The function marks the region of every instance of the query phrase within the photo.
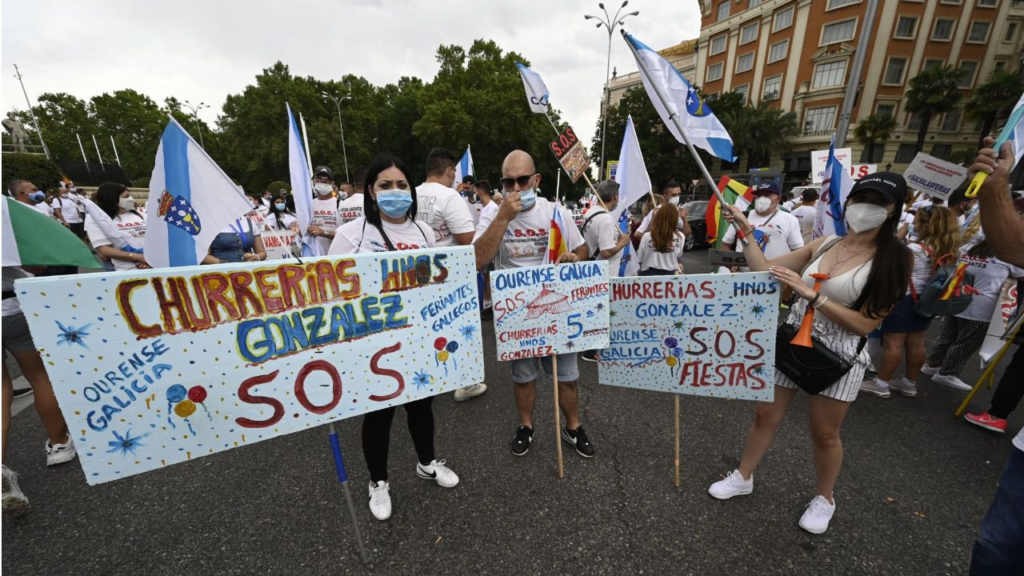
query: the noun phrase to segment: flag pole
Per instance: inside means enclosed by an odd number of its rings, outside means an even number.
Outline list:
[[[350,490],[348,483],[348,479],[338,436],[334,423],[329,424],[329,437],[335,461],[339,482],[341,483],[349,511],[361,558],[364,564],[368,564],[368,558],[364,543],[361,534]]]
[[[303,140],[309,174],[313,177],[313,169],[311,161],[311,155],[309,147],[305,123],[302,115],[300,112],[299,117]]]
[[[680,399],[678,394],[676,393],[674,403],[675,435],[674,442],[674,465],[675,471],[674,480],[674,484],[677,489],[680,485]]]
[[[587,183],[594,191],[595,195],[602,206],[606,211],[610,213],[610,211],[598,194],[596,187],[585,172],[580,173]],[[550,112],[546,109],[545,114],[556,134],[556,136],[561,134],[561,132],[551,117]],[[562,174],[560,170],[559,175]],[[562,167],[564,171],[566,169]]]
[[[557,355],[552,355],[552,371],[554,406],[554,411],[556,430],[555,438],[556,442],[556,449],[558,464],[558,479],[564,479],[563,460],[561,441],[560,402],[559,391],[558,372]]]
[[[670,117],[677,130],[683,138],[685,144],[701,171],[706,181],[711,188],[718,201],[723,207],[727,205],[713,178],[689,139],[681,123],[677,113],[673,112]],[[638,63],[638,68],[647,80],[647,84],[653,88],[664,109],[668,110],[667,99],[660,86],[649,77],[649,73],[644,66],[640,64],[640,59],[633,44],[626,37],[626,33],[623,29],[622,34]],[[738,237],[745,247],[750,244],[744,231],[739,226],[735,226]]]

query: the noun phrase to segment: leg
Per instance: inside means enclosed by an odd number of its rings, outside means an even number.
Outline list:
[[[1024,395],[1024,347],[1020,347],[1015,353],[999,382],[991,402],[990,415],[999,418],[1006,419],[1013,410],[1017,407]]]
[[[882,337],[883,355],[883,359],[879,367],[877,378],[888,383],[892,378],[903,357],[906,333],[883,333]]]
[[[388,480],[388,459],[391,425],[395,411],[395,407],[391,407],[365,414],[362,425],[362,444],[363,452],[370,474],[371,481],[375,483]]]
[[[559,380],[559,399],[561,408],[566,420],[566,428],[570,430],[576,430],[580,425],[578,410],[578,398],[577,381],[564,382]]]
[[[51,444],[58,444],[67,442],[69,435],[68,427],[61,412],[50,381],[41,357],[37,351],[19,352],[12,353],[22,372],[34,390],[34,402]]]
[[[536,380],[521,384],[514,384],[514,392],[516,405],[519,415],[521,425],[533,429],[532,415],[536,398]]]
[[[833,504],[832,493],[843,459],[843,452],[840,436],[840,429],[846,414],[851,404],[823,396],[816,395],[810,397],[810,429],[814,447],[814,459],[818,493]]]
[[[936,367],[942,366],[948,350],[957,338],[956,317],[943,317],[941,323],[939,335],[936,341],[933,343],[927,356],[927,364]]]
[[[426,466],[435,460],[435,446],[434,442],[435,430],[434,416],[432,410],[433,397],[427,397],[405,405],[408,426],[417,454],[420,463]]]
[[[970,575],[1024,574],[1024,555],[1020,544],[1024,539],[1024,451],[1013,448],[1006,468],[1000,479],[998,490],[990,508],[981,525],[981,533],[973,548],[970,570]]]
[[[952,318],[958,325],[957,332],[958,336],[948,350],[939,373],[948,376],[958,376],[967,362],[975,352],[977,352],[984,340],[987,330],[988,323],[984,322]]]
[[[2,452],[0,456],[5,464],[6,461],[6,444],[11,424],[11,412],[13,397],[13,387],[6,362],[6,355],[5,353],[2,368],[2,391],[3,411],[2,434]]]
[[[906,333],[905,338],[906,362],[906,378],[912,382],[916,382],[919,377],[925,358],[925,331]]]
[[[798,389],[775,386],[775,399],[771,403],[765,402],[758,403],[755,414],[755,419],[748,434],[740,464],[738,469],[745,479],[749,479],[770,446],[779,425],[782,421],[787,410]]]

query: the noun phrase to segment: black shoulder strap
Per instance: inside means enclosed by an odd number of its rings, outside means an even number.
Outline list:
[[[382,237],[389,251],[395,251],[396,249],[392,242],[384,231],[382,225],[374,223],[374,227],[375,227]],[[364,232],[365,230],[365,223],[364,225]]]
[[[833,236],[826,239],[803,268],[800,272],[801,278],[809,266],[821,257],[832,247],[839,242],[843,240],[843,237],[839,236]]]
[[[583,223],[580,230],[583,235],[587,227],[592,220],[598,216],[604,214],[608,214],[610,217],[610,213],[603,211],[591,215],[586,218]]]

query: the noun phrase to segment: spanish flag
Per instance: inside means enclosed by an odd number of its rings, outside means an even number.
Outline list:
[[[726,202],[737,206],[744,210],[753,202],[753,191],[745,185],[724,175],[719,181],[718,188]],[[722,216],[721,208],[716,195],[712,195],[706,211],[707,234],[709,241],[715,241],[715,248],[721,248],[723,238],[729,226]]]
[[[568,251],[564,234],[565,226],[559,207],[554,205],[549,235],[547,255],[547,263],[552,264],[556,264],[560,255]]]

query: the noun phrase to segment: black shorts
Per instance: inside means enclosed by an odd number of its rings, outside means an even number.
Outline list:
[[[80,222],[76,223],[69,223],[69,228],[74,234],[80,238],[85,239],[86,237],[84,222]]]

